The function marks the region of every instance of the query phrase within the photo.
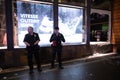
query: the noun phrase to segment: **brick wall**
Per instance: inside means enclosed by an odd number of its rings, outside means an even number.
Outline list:
[[[120,1],[118,0],[114,0],[113,8],[112,15],[112,43],[114,46],[113,50],[114,48],[115,52],[117,49],[117,52],[119,48],[120,50]]]
[[[112,43],[115,44],[120,44],[120,1],[118,0],[114,0],[113,9],[113,14],[112,12],[113,16],[112,27]]]

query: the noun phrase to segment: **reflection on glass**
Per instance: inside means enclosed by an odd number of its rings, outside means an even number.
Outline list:
[[[49,2],[53,2],[53,0],[34,0],[37,1],[44,1]]]
[[[59,3],[63,3],[73,5],[84,6],[85,4],[85,0],[58,0]]]
[[[93,41],[108,41],[108,36],[109,22],[109,16],[107,14],[103,14],[93,13],[91,15],[91,36],[90,34],[91,38],[90,40]]]
[[[0,49],[5,47],[5,49],[7,45],[7,41],[6,37],[7,39],[6,34],[6,24],[5,21],[6,23],[5,18],[5,6],[4,8],[5,4],[4,6],[4,0],[0,0]]]
[[[84,37],[83,36],[84,32],[83,27],[83,9],[79,8],[75,8],[65,7],[60,6],[62,7],[59,6],[59,13],[58,17],[59,21],[60,32],[64,34],[66,41],[66,43],[70,43],[68,44],[75,43],[79,43],[83,42]]]
[[[33,3],[29,2],[22,2],[18,1],[17,4],[17,8],[18,24],[18,47],[23,47],[25,46],[23,42],[24,35],[28,32],[27,31],[28,26],[32,26],[34,28],[34,32],[40,33],[39,34],[40,38],[41,42],[40,40],[40,45],[43,46],[50,44],[49,41],[49,39],[53,31],[53,6],[49,4],[50,5],[46,4]]]

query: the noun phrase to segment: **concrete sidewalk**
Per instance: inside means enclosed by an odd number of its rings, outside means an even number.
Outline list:
[[[17,71],[16,71],[5,73],[0,74],[0,80],[6,80],[4,79],[9,80],[120,80],[120,56],[114,55],[110,55],[108,56],[100,57],[88,59],[83,59],[70,61],[68,62],[64,62],[64,69],[58,69],[57,67],[54,69],[49,69],[49,65],[47,66],[43,66],[43,70],[42,72],[38,72],[37,69],[34,69],[34,74],[30,75],[28,69]]]

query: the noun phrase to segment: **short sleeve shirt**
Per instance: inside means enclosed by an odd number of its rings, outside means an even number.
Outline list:
[[[30,35],[29,33],[25,35],[24,40],[22,41],[27,42],[31,45],[29,46],[34,46],[34,44],[38,39],[40,42],[40,39],[37,33],[34,32],[33,35]]]

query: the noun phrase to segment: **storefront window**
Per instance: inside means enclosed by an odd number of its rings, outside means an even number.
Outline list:
[[[23,42],[24,37],[27,32],[27,28],[30,26],[32,26],[34,28],[34,32],[37,32],[39,34],[40,40],[41,40],[39,44],[42,46],[46,46],[50,45],[49,40],[51,35],[53,31],[53,7],[52,3],[45,3],[41,2],[43,3],[37,2],[30,2],[26,1],[26,2],[17,1],[17,4],[16,8],[17,10],[15,15],[16,17],[14,18],[18,21],[16,21],[17,23],[18,24],[14,26],[14,34],[17,34],[13,36],[16,37],[15,42],[15,44],[16,42],[15,47],[22,48],[20,47],[25,47],[25,44]]]
[[[3,48],[3,49],[6,48],[7,44],[7,40],[6,37],[7,39],[6,34],[6,27],[5,14],[5,1],[4,0],[0,0],[0,49]]]
[[[105,14],[93,13],[91,15],[91,36],[90,34],[91,38],[91,41],[108,41],[108,35],[109,21],[109,15]]]
[[[83,6],[85,6],[85,0],[58,0],[59,3],[70,5]]]
[[[53,31],[53,26],[54,22],[53,17],[53,3],[51,3],[55,0],[30,0],[32,1],[25,0],[21,1],[13,0],[13,22],[14,42],[14,46],[20,48],[25,46],[23,42],[24,35],[27,33],[27,28],[28,26],[32,26],[33,27],[35,32],[39,33],[40,38],[41,40],[40,45],[47,46],[45,45],[50,45],[49,40],[50,37]],[[85,15],[84,13],[86,9],[85,8],[85,0],[58,0],[58,25],[60,28],[61,29],[60,32],[64,34],[67,40],[67,43],[72,43],[76,42],[80,43],[85,42],[85,35],[86,27],[83,25],[86,25],[84,19],[85,21]],[[91,11],[91,12],[90,19],[91,17],[90,41],[110,41],[111,25],[111,0],[92,0]],[[6,48],[7,44],[6,26],[5,13],[5,2],[6,1],[2,0],[0,2],[0,48]],[[74,40],[71,39],[75,38],[74,39]],[[27,16],[32,16],[30,17]],[[79,41],[78,39],[79,37]]]
[[[59,6],[58,18],[60,30],[61,33],[63,33],[66,39],[66,44],[71,44],[69,45],[75,44],[79,44],[83,42],[84,42],[84,37],[85,39],[84,35],[84,31],[85,33],[83,26],[83,8],[78,7],[66,6]]]
[[[91,6],[92,9],[91,10],[90,21],[91,19],[90,34],[90,41],[93,42],[110,42],[110,40],[111,34],[110,36],[111,32],[111,0],[93,0]]]
[[[33,0],[36,1],[40,1],[49,2],[53,2],[55,0]]]

